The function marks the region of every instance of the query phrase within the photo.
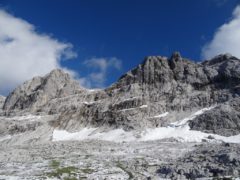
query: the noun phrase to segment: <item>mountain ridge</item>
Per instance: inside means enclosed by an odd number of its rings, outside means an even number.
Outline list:
[[[211,60],[198,63],[184,58],[178,53],[174,53],[171,57],[153,56],[146,57],[142,63],[122,76],[113,84],[105,89],[98,89],[92,90],[83,88],[67,74],[60,70],[55,70],[42,77],[36,77],[19,86],[6,98],[0,97],[0,144],[1,149],[0,158],[1,163],[0,178],[7,179],[14,175],[14,179],[48,179],[46,172],[54,173],[71,168],[76,170],[69,177],[78,179],[84,177],[91,179],[117,179],[157,179],[161,178],[165,179],[236,178],[240,176],[240,161],[239,157],[240,137],[240,60],[228,54],[217,56]],[[65,175],[56,174],[56,178],[65,178]],[[52,165],[59,164],[55,172]],[[5,101],[5,106],[2,110],[3,101]]]
[[[167,126],[169,123],[177,121],[198,110],[207,107],[215,105],[220,105],[231,100],[236,104],[239,104],[240,64],[240,60],[229,54],[219,55],[210,60],[199,63],[181,57],[180,53],[176,52],[169,58],[158,56],[149,56],[145,58],[143,62],[120,77],[118,81],[105,89],[99,90],[88,90],[81,87],[66,74],[60,70],[55,70],[42,78],[38,77],[31,80],[15,89],[6,99],[3,108],[6,114],[26,112],[52,114],[59,115],[53,123],[55,126],[72,131],[77,130],[82,127],[101,127],[122,128],[125,130],[131,130],[142,129],[148,127],[156,127]],[[220,114],[213,113],[212,116],[219,116],[222,121],[230,126],[225,127],[221,127],[221,131],[214,131],[219,127],[219,123],[215,122],[206,129],[206,123],[198,130],[219,133],[222,135],[234,135],[240,132],[238,113],[237,112],[233,115],[229,112],[224,112],[227,113],[228,119],[221,118]],[[166,112],[170,113],[165,117],[156,118],[158,115]],[[197,127],[192,125],[193,129]],[[235,130],[231,132],[231,128]]]

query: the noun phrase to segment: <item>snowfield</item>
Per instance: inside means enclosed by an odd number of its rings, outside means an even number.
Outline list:
[[[152,128],[148,128],[142,132],[136,131],[127,132],[122,129],[117,129],[105,131],[101,130],[98,128],[83,128],[81,131],[72,133],[64,130],[59,130],[55,129],[53,132],[52,139],[54,141],[62,141],[85,140],[89,140],[93,139],[100,140],[118,142],[143,141],[149,141],[173,138],[181,142],[202,142],[203,140],[210,141],[221,141],[233,143],[240,143],[240,135],[226,137],[214,134],[211,134],[193,130],[190,129],[188,122],[192,120],[196,117],[202,114],[206,111],[211,110],[217,106],[213,106],[211,107],[202,109],[194,113],[188,117],[171,124],[167,127]],[[153,117],[165,117],[170,113],[166,112],[164,113]]]
[[[133,141],[136,139],[131,132],[127,132],[121,129],[117,129],[106,132],[98,132],[98,128],[83,128],[81,131],[72,133],[68,132],[64,130],[54,130],[53,133],[52,140],[54,141],[58,141],[77,140],[89,140],[94,139],[101,140],[118,142],[129,141]]]
[[[206,111],[208,111],[216,107],[217,106],[210,106],[212,107],[204,108],[194,113],[188,117],[178,121],[170,124],[170,126],[177,127],[182,126],[188,123],[188,121],[192,120],[198,116],[202,114]]]
[[[164,139],[173,138],[181,142],[201,142],[204,140],[211,141],[209,137],[213,138],[216,140],[233,143],[240,143],[240,135],[226,137],[218,135],[205,133],[199,131],[191,130],[188,125],[180,127],[163,127],[152,129],[147,129],[141,133],[137,132],[128,132],[121,129],[117,129],[104,132],[96,132],[99,128],[85,128],[78,132],[71,133],[64,130],[54,130],[52,138],[53,141],[65,141],[88,140],[100,140],[118,142],[142,141],[151,141]]]
[[[0,137],[0,142],[3,141],[13,138],[12,137],[11,135],[7,135],[5,136]]]
[[[159,115],[153,116],[153,118],[159,118],[166,117],[169,113],[170,112],[166,112],[164,113],[163,113]]]
[[[48,177],[47,173],[53,173],[62,168],[74,167],[77,169],[75,173],[78,180],[84,177],[88,179],[129,179],[134,176],[137,179],[147,179],[148,176],[159,178],[156,172],[161,164],[166,163],[173,163],[180,157],[184,157],[185,154],[204,145],[206,149],[220,147],[227,149],[232,153],[232,147],[240,147],[240,135],[225,137],[214,134],[205,133],[198,131],[190,130],[188,123],[196,117],[213,108],[215,106],[202,109],[191,114],[187,117],[163,127],[155,128],[148,128],[140,130],[130,131],[126,131],[123,129],[112,129],[104,127],[96,128],[90,127],[86,127],[77,132],[69,132],[65,130],[57,129],[49,125],[50,120],[55,120],[55,116],[40,116],[26,115],[0,119],[10,124],[15,133],[5,133],[0,136],[1,151],[0,156],[0,179],[13,180],[24,180],[29,179],[33,180],[46,179],[54,179],[54,177]],[[174,114],[168,112],[164,112],[153,117],[166,119]],[[34,129],[30,129],[26,131],[21,130],[22,125],[28,124],[38,124]],[[54,169],[51,165],[54,161],[60,163],[60,166]],[[236,144],[231,144],[227,148],[222,141]],[[2,125],[2,129],[7,128]],[[201,143],[204,141],[209,143]],[[184,163],[182,167],[186,167]]]
[[[6,118],[6,120],[13,121],[13,120],[18,121],[36,121],[42,118],[42,116],[38,116],[30,114],[29,115],[21,116],[17,116]]]

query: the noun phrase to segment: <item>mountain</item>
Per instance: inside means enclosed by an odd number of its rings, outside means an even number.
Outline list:
[[[4,103],[6,98],[5,97],[0,95],[0,110],[2,110],[3,106]]]
[[[55,98],[59,98],[67,96],[78,93],[81,89],[79,85],[76,81],[72,80],[69,74],[65,73],[61,70],[59,69],[55,69],[45,76],[43,77],[35,77],[32,79],[23,83],[23,84],[18,87],[11,93],[7,97],[3,107],[3,110],[7,111],[14,110],[21,110],[28,109],[32,111],[37,108],[37,107],[42,106],[48,102],[50,100]]]
[[[205,114],[198,117],[191,121],[190,125],[191,129],[199,130],[228,136],[235,135],[240,133],[240,118],[239,114],[240,92],[240,60],[229,54],[220,55],[210,60],[202,62],[195,62],[181,57],[180,53],[176,52],[169,58],[158,56],[152,56],[146,57],[142,63],[122,76],[118,81],[106,89],[100,90],[88,90],[80,87],[75,80],[71,80],[69,75],[60,70],[54,70],[46,76],[34,78],[15,89],[7,98],[2,109],[8,113],[25,110],[33,112],[59,115],[53,124],[61,128],[72,131],[77,130],[83,127],[99,127],[122,128],[127,131],[166,126],[170,123],[177,121],[186,117],[196,111],[208,107],[217,106]],[[165,116],[160,115],[165,113],[169,114]]]
[[[240,60],[229,54],[223,54],[206,61],[198,62],[181,57],[180,53],[174,52],[170,58],[159,56],[148,56],[136,67],[120,77],[118,81],[104,89],[86,89],[80,86],[78,82],[72,79],[70,75],[61,70],[57,69],[42,77],[36,77],[24,83],[11,92],[6,98],[0,95],[0,179],[96,179],[195,179],[199,178],[212,179],[240,178]]]

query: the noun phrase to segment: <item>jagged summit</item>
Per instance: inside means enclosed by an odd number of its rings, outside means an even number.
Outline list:
[[[171,57],[170,60],[174,60],[177,61],[182,59],[180,52],[174,52]]]
[[[1,95],[0,96],[0,112],[2,108],[5,101],[6,97],[5,97]]]
[[[66,73],[62,70],[58,69],[54,69],[56,70],[53,70],[48,74],[43,77],[35,77],[32,79],[23,83],[22,85],[18,87],[12,92],[10,94],[7,98],[4,104],[3,109],[8,111],[11,110],[19,110],[28,108],[32,108],[33,109],[43,105],[49,101],[50,99],[63,97],[77,93],[78,91],[82,89],[77,81],[71,79],[71,76],[67,73]]]
[[[240,132],[239,117],[239,111],[236,110],[235,106],[240,104],[240,61],[236,57],[229,55],[221,55],[217,56],[211,60],[200,63],[195,62],[182,57],[179,52],[174,52],[170,58],[159,56],[149,56],[145,58],[142,64],[124,74],[116,83],[105,89],[94,91],[88,91],[81,88],[76,81],[72,80],[70,76],[61,70],[54,70],[45,76],[34,78],[15,89],[6,99],[3,109],[7,112],[24,110],[33,112],[39,112],[59,115],[54,124],[61,128],[69,130],[76,130],[83,126],[98,127],[122,128],[126,130],[142,129],[148,127],[154,127],[165,126],[170,123],[178,120],[197,110],[204,108],[231,102],[228,106],[232,111],[225,112],[226,116],[221,118],[220,114],[222,113],[224,108],[218,108],[218,111],[208,112],[212,118],[217,117],[222,123],[213,120],[210,124],[208,121],[201,122],[201,131],[208,129],[208,132],[220,133],[229,135],[229,132],[237,133]],[[223,124],[232,124],[227,126],[235,131],[230,131],[221,125]],[[167,113],[171,114],[165,117],[157,115]],[[196,123],[193,123],[192,128],[196,128]],[[195,121],[200,124],[201,118]]]
[[[6,99],[0,96],[0,108],[5,100],[3,109],[0,109],[0,137],[1,149],[0,158],[3,162],[0,171],[4,173],[3,179],[6,179],[5,172],[15,176],[21,174],[23,169],[27,169],[26,174],[28,179],[31,166],[37,173],[36,179],[40,178],[41,170],[44,175],[48,172],[47,160],[51,164],[59,164],[56,170],[49,173],[54,174],[59,170],[65,169],[62,165],[71,163],[75,166],[79,164],[79,158],[82,163],[77,168],[82,178],[83,172],[87,172],[86,178],[96,178],[96,171],[102,173],[104,166],[107,170],[105,178],[110,178],[109,173],[113,178],[128,179],[132,177],[136,179],[148,179],[154,177],[148,175],[155,174],[155,178],[190,179],[209,177],[239,177],[240,173],[239,145],[240,141],[240,60],[233,56],[224,54],[217,56],[210,60],[198,63],[182,57],[177,51],[171,57],[153,56],[146,57],[142,63],[122,76],[119,80],[106,89],[90,90],[81,88],[77,82],[71,79],[70,75],[59,69],[54,70],[42,77],[36,77],[24,83],[13,91]],[[125,175],[120,177],[117,168]],[[121,155],[121,161],[116,161]],[[125,160],[126,166],[121,165]],[[112,145],[111,141],[118,142]],[[61,141],[56,143],[51,141]],[[61,163],[56,160],[61,159]],[[110,172],[109,167],[113,167]],[[30,163],[24,166],[26,162]],[[82,142],[76,141],[87,140]],[[16,168],[19,164],[20,168]]]
[[[69,73],[66,72],[61,69],[53,69],[51,72],[45,75],[45,78],[51,78],[49,77],[58,78],[64,78],[71,79],[71,75],[70,77]]]
[[[213,58],[209,60],[204,61],[203,64],[207,64],[212,65],[218,63],[226,62],[227,61],[232,61],[230,60],[235,61],[239,61],[239,60],[238,58],[234,56],[229,53],[224,53],[226,54],[221,54],[216,56]]]

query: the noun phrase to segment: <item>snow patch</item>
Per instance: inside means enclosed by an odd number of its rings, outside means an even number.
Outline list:
[[[0,137],[0,142],[6,140],[11,139],[13,137],[11,135],[8,135]]]
[[[90,105],[96,103],[94,102],[90,102],[84,101],[83,104]]]
[[[97,132],[98,128],[83,128],[81,131],[72,133],[68,132],[64,130],[54,130],[53,133],[52,140],[55,141],[59,141],[78,140],[88,140],[93,139],[109,141],[121,142],[126,141],[131,141],[135,140],[135,138],[131,132],[127,132],[121,129],[117,129],[103,132]]]
[[[65,130],[54,130],[53,133],[52,140],[54,141],[58,141],[75,140],[83,140],[87,138],[91,133],[97,129],[98,128],[83,128],[81,131],[72,133],[68,132]]]
[[[87,89],[88,92],[96,92],[101,90],[103,89]]]
[[[21,177],[15,176],[10,176],[4,175],[0,175],[0,179],[3,180],[19,180],[20,178]]]
[[[214,137],[218,140],[219,140],[230,143],[240,143],[240,134],[237,135],[228,137],[217,135],[211,135]]]
[[[147,108],[149,106],[147,105],[144,105],[140,106],[140,108]]]
[[[135,96],[137,97],[132,97],[121,100],[121,102],[133,100],[138,98],[140,97]]]
[[[192,120],[199,115],[204,113],[204,112],[212,109],[216,106],[211,107],[202,109],[196,112],[188,117],[174,123],[172,123],[167,127],[152,128],[148,128],[141,132],[135,131],[127,132],[122,129],[117,129],[106,131],[101,131],[97,128],[84,128],[78,132],[71,133],[64,130],[54,130],[53,133],[52,140],[55,141],[81,140],[92,139],[110,141],[118,142],[141,141],[148,141],[159,140],[169,138],[174,138],[181,142],[201,142],[204,140],[211,141],[215,141],[210,139],[207,137],[211,136],[218,141],[222,141],[232,143],[240,143],[240,134],[235,136],[226,137],[214,134],[210,134],[199,131],[191,130],[188,124],[188,121]],[[158,117],[164,117],[168,115],[168,111],[164,113],[157,116]]]
[[[166,117],[169,113],[170,112],[166,112],[164,113],[163,113],[159,115],[153,116],[153,118],[159,118]]]
[[[142,106],[132,108],[128,108],[120,110],[118,111],[126,111],[133,110],[139,108],[147,108],[149,106],[147,105],[140,105]]]
[[[152,129],[146,129],[144,133],[143,131],[140,141],[150,141],[163,139],[170,138],[174,138],[180,141],[185,142],[200,142],[210,134],[203,133],[199,131],[191,131],[188,125],[185,126],[181,127],[163,127]]]
[[[52,138],[53,141],[68,141],[89,140],[100,140],[118,142],[144,141],[151,141],[165,139],[170,138],[174,138],[181,142],[202,142],[203,139],[207,140],[210,135],[216,140],[232,143],[240,143],[240,135],[226,137],[214,134],[210,134],[201,132],[200,131],[190,130],[190,127],[187,125],[180,127],[163,127],[152,129],[147,129],[140,134],[136,132],[130,131],[132,132],[127,132],[122,129],[117,129],[104,132],[96,132],[99,130],[96,128],[84,128],[78,132],[71,133],[64,130],[54,130]],[[138,135],[140,137],[137,137],[137,133]]]
[[[30,115],[21,116],[17,116],[6,118],[8,120],[25,121],[33,121],[38,120],[42,118],[42,116],[31,115],[30,113]]]
[[[196,112],[188,117],[178,121],[170,124],[169,126],[173,127],[177,127],[182,126],[188,123],[188,121],[192,120],[198,116],[202,114],[206,111],[208,111],[216,107],[217,106],[210,106],[212,107],[204,108]]]

